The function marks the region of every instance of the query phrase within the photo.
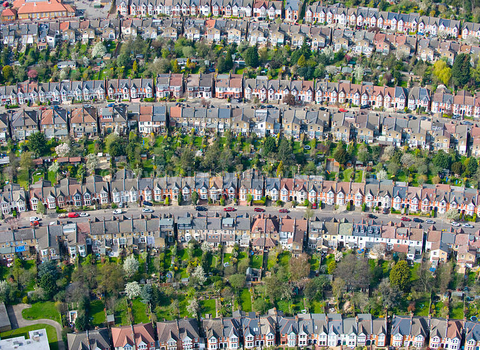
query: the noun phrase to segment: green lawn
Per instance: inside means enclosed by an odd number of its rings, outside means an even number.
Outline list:
[[[215,299],[211,299],[207,300],[204,300],[200,301],[201,310],[202,315],[209,314],[213,316],[211,317],[215,317],[216,315],[216,304]]]
[[[324,302],[318,301],[319,300],[314,300],[310,302],[311,306],[311,308],[309,311],[312,313],[324,313]]]
[[[310,264],[310,268],[313,272],[314,271],[318,270],[320,265],[320,261],[319,257],[315,256],[312,256],[309,260]]]
[[[0,339],[6,339],[21,336],[25,336],[28,340],[29,336],[28,332],[30,331],[42,329],[46,329],[49,342],[51,350],[58,350],[58,342],[57,335],[56,331],[54,327],[46,324],[37,324],[1,333],[0,334]]]
[[[247,312],[252,311],[251,299],[251,295],[248,289],[246,288],[244,289],[243,289],[240,295],[242,310],[243,311]]]
[[[115,324],[118,325],[126,325],[130,324],[127,312],[127,305],[126,298],[123,298],[116,303],[115,308]]]
[[[463,302],[460,301],[452,303],[452,307],[450,311],[450,318],[454,319],[458,319],[460,320],[464,318]]]
[[[17,177],[17,183],[22,187],[26,189],[28,189],[29,179],[29,175],[27,170],[19,169]]]
[[[105,318],[104,305],[102,301],[100,300],[95,300],[91,302],[90,311],[90,316],[93,320],[91,322],[93,326],[101,326],[106,322]]]
[[[351,176],[353,172],[353,168],[350,168],[346,169],[343,173],[343,181],[349,182],[351,180]]]
[[[286,251],[284,251],[279,257],[279,264],[284,267],[288,267],[290,262],[291,257],[291,253]]]
[[[263,255],[255,255],[252,257],[252,261],[251,266],[253,268],[259,269],[262,268],[263,264]]]
[[[140,299],[135,299],[132,303],[132,312],[134,317],[135,323],[146,323],[150,322],[150,320],[147,314],[146,305],[147,304],[142,303]]]
[[[230,262],[231,256],[231,254],[229,253],[225,253],[224,256],[224,263]]]
[[[56,307],[54,302],[49,301],[47,302],[39,302],[32,304],[32,307],[27,309],[23,310],[22,314],[25,319],[31,320],[46,319],[50,319],[56,321],[61,324],[61,316]]]

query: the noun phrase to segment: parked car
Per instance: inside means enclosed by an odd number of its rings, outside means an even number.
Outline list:
[[[80,214],[75,212],[71,212],[67,214],[68,218],[76,218],[80,217]]]
[[[120,209],[115,209],[114,211],[113,209],[113,214],[122,214],[122,210]]]
[[[147,201],[143,201],[143,205],[146,206],[153,206],[153,204],[152,203]]]
[[[468,223],[466,223],[462,225],[463,227],[468,228],[474,228],[474,226]]]
[[[377,219],[378,217],[372,214],[368,214],[367,216],[368,218]]]
[[[108,106],[106,107],[114,107],[114,103],[110,103],[106,105]]]
[[[347,110],[343,108],[341,108],[340,107],[339,112],[347,112]]]
[[[197,206],[195,209],[198,211],[208,211],[208,208],[201,206]]]
[[[316,202],[312,203],[312,209],[317,209],[318,206]]]
[[[429,219],[425,221],[427,224],[435,224],[435,221],[434,221],[430,219]]]
[[[413,220],[414,222],[423,223],[423,220],[419,218],[414,218]]]
[[[89,215],[89,214],[85,212],[81,212],[79,216],[82,217],[88,217]]]
[[[142,208],[142,213],[153,213],[154,211],[153,209],[147,208]]]
[[[279,213],[288,213],[289,212],[288,209],[282,208],[283,209],[279,209]]]
[[[38,226],[39,225],[39,221],[37,220],[33,221],[31,221],[30,224],[30,226]]]
[[[411,221],[411,219],[407,217],[403,217],[402,216],[401,221],[407,221],[407,222]]]
[[[236,209],[232,207],[225,207],[224,210],[226,212],[234,212]]]
[[[30,217],[30,222],[36,221],[40,221],[41,220],[37,217],[35,216],[31,216],[33,217]]]
[[[261,208],[254,208],[254,211],[257,212],[265,212],[265,209]]]
[[[58,216],[58,218],[66,218],[67,216],[68,215],[64,213],[60,213]]]
[[[460,227],[461,225],[461,224],[456,222],[452,222],[451,225],[455,227]]]

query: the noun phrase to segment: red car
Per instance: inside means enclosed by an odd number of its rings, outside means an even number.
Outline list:
[[[401,221],[411,221],[411,219],[407,217],[403,217],[402,216]]]
[[[339,112],[347,112],[347,110],[343,108],[341,108],[340,107]]]
[[[68,218],[78,218],[80,216],[79,213],[71,212],[72,213],[68,213]]]
[[[254,211],[257,212],[265,212],[265,209],[261,208],[254,208]]]
[[[231,207],[225,207],[224,210],[226,212],[232,212],[236,210],[235,208]]]
[[[289,212],[288,209],[279,209],[279,213],[288,213]]]
[[[36,221],[31,221],[30,224],[30,226],[38,226],[39,225],[39,221],[38,221],[34,220]]]
[[[312,209],[317,209],[317,203],[313,203],[312,205]]]

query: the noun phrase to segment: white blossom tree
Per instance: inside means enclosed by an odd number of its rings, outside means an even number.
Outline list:
[[[203,285],[206,281],[205,273],[203,267],[200,265],[198,265],[195,269],[193,273],[192,272],[192,277],[199,286]]]
[[[189,313],[194,317],[196,318],[198,315],[199,310],[199,306],[198,302],[196,298],[192,298],[186,308],[188,313]]]
[[[86,157],[86,166],[88,171],[93,174],[95,170],[98,165],[98,159],[97,155],[93,154],[88,154]]]
[[[69,143],[63,143],[55,147],[55,151],[57,155],[57,156],[61,157],[65,157],[70,151],[70,146],[67,144]]]
[[[201,246],[201,249],[203,253],[206,253],[210,251],[210,247],[208,243],[205,241],[204,241]]]
[[[134,281],[135,282],[130,282],[126,284],[125,288],[125,292],[128,298],[130,299],[134,299],[139,296],[142,290],[140,284],[139,286],[138,282]]]
[[[387,146],[384,150],[381,158],[383,162],[384,161],[388,161],[393,156],[395,151],[395,147],[390,145],[391,146]]]
[[[381,258],[385,255],[386,249],[384,245],[379,243],[373,246],[371,251],[377,258]]]
[[[137,273],[140,265],[138,261],[133,255],[129,255],[124,262],[123,267],[128,277],[131,277]]]
[[[7,281],[3,280],[1,281],[0,282],[0,299],[1,301],[5,301],[7,298],[10,291],[10,285]]]
[[[102,57],[106,55],[107,51],[107,50],[103,42],[100,41],[93,47],[92,52],[92,57]]]
[[[387,172],[386,171],[382,169],[383,170],[378,171],[376,175],[377,179],[380,180],[386,180],[388,176]]]

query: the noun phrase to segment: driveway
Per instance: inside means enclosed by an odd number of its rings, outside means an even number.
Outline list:
[[[29,320],[25,320],[22,315],[22,311],[27,308],[31,307],[31,305],[25,304],[20,304],[16,305],[8,305],[7,308],[8,315],[11,323],[12,329],[22,328],[23,327],[42,323],[50,325],[56,328],[57,336],[58,350],[65,350],[65,345],[62,339],[62,326],[57,322],[49,319]]]

